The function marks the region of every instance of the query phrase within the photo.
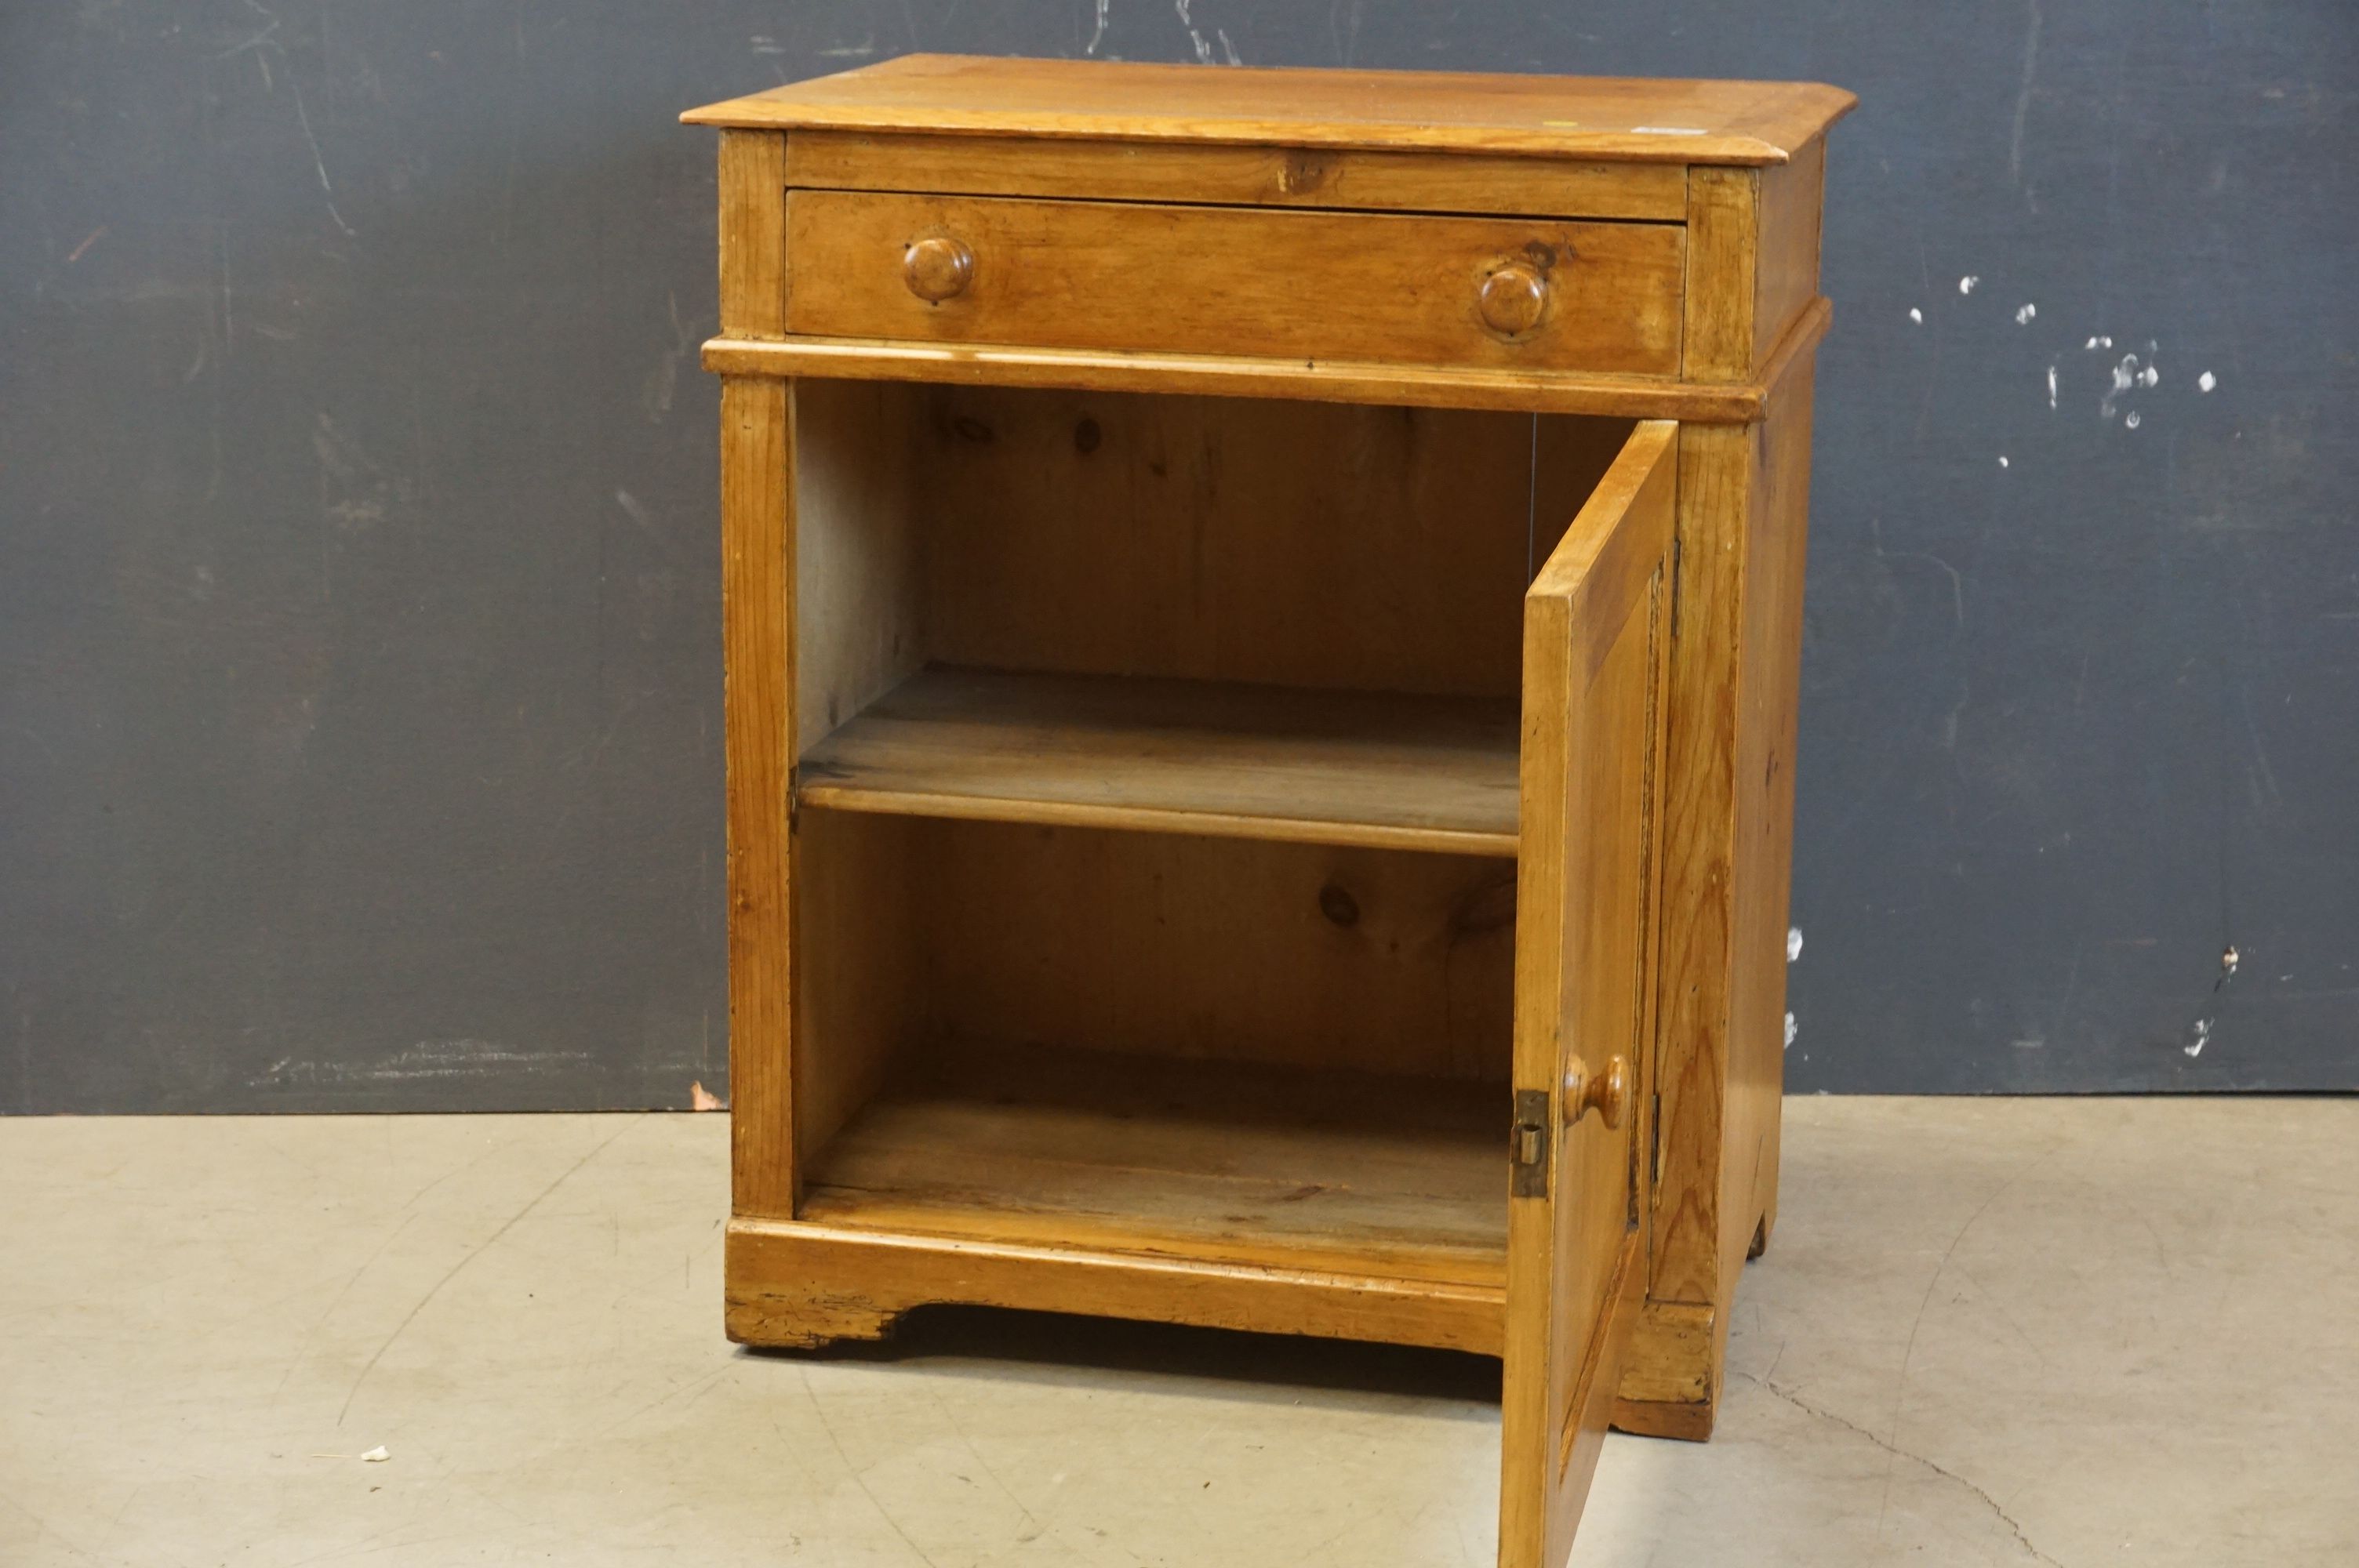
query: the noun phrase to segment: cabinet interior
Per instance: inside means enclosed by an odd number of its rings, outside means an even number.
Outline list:
[[[805,380],[793,384],[796,699],[794,1116],[802,1217],[851,1225],[1492,1286],[1503,1281],[1523,590],[1632,429],[1627,420],[1302,402]]]

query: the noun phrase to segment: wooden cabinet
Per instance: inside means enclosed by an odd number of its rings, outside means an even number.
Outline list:
[[[1502,1563],[1525,1568],[1563,1560],[1604,1426],[1695,1437],[1709,1433],[1736,1274],[1774,1220],[1793,727],[1808,465],[1823,132],[1851,99],[1821,86],[1257,70],[913,57],[692,113],[721,127],[723,448],[734,1199],[726,1264],[728,1332],[772,1346],[877,1336],[910,1307],[954,1301],[1453,1346],[1503,1357]]]

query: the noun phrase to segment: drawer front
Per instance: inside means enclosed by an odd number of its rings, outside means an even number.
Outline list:
[[[1139,351],[1349,360],[1668,375],[1679,372],[1685,231],[1677,224],[1408,215],[797,189],[788,192],[788,332],[799,334]]]

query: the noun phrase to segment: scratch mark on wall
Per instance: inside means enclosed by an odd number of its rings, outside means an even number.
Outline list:
[[[674,549],[673,541],[657,527],[645,505],[626,490],[618,487],[614,492],[614,500],[628,518],[649,537],[669,550]]]
[[[310,124],[299,85],[290,80],[290,88],[299,124],[313,157],[318,178],[322,188],[328,211],[341,231],[348,237],[356,237],[355,232],[342,216],[334,200],[333,190],[318,141]]]
[[[1083,51],[1085,55],[1094,56],[1106,31],[1111,0],[1095,0],[1095,23],[1093,34]]]
[[[2241,961],[2239,951],[2233,942],[2224,947],[2221,959],[2221,970],[2212,986],[2205,1006],[2191,1027],[2190,1041],[2182,1048],[2184,1054],[2191,1059],[2199,1057],[2214,1034],[2223,992],[2235,977]]]
[[[2022,156],[2028,108],[2034,88],[2042,17],[2039,0],[2027,0],[2028,19],[2026,33],[2018,93],[2012,120],[2009,153],[2009,173],[2011,184],[2021,185]]]
[[[1174,0],[1176,11],[1182,25],[1188,33],[1199,63],[1207,65],[1214,63],[1210,42],[1192,23],[1190,16],[1190,0]]]
[[[640,402],[650,423],[660,423],[671,409],[676,394],[679,363],[692,349],[691,336],[679,319],[676,293],[668,293],[668,315],[675,343],[663,352],[642,384]]]
[[[442,1079],[462,1080],[526,1076],[537,1077],[571,1076],[587,1070],[593,1059],[584,1051],[534,1051],[474,1038],[421,1041],[387,1056],[366,1062],[322,1061],[283,1057],[247,1081],[251,1088],[331,1087]]]

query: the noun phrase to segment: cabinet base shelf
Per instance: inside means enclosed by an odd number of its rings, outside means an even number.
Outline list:
[[[1499,1353],[1506,1284],[1507,1091],[1497,1084],[1258,1064],[952,1041],[903,1053],[885,1090],[853,1114],[809,1169],[795,1219],[733,1223],[728,1265],[732,1333],[754,1344],[801,1344],[878,1336],[899,1312],[937,1302],[1021,1307]]]
[[[726,1243],[726,1327],[732,1340],[755,1346],[797,1348],[884,1337],[899,1315],[920,1305],[962,1304],[1087,1314],[1200,1326],[1393,1343],[1496,1356],[1501,1354],[1505,1307],[1504,1287],[1302,1271],[1055,1246],[999,1243],[821,1223],[732,1219]]]

